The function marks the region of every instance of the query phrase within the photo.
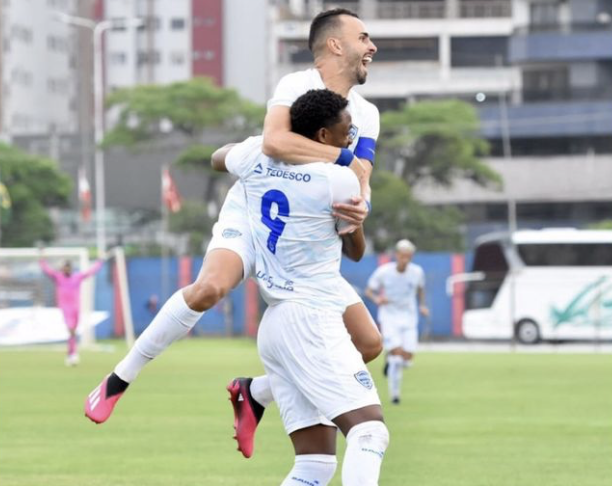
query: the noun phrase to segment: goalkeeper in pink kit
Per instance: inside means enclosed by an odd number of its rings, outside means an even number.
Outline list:
[[[56,289],[56,302],[63,314],[66,326],[69,333],[66,365],[73,366],[79,363],[79,357],[77,351],[77,345],[76,330],[79,322],[80,302],[80,292],[82,281],[93,275],[100,270],[105,260],[99,260],[87,270],[82,272],[73,272],[70,261],[66,261],[63,265],[61,270],[55,270],[48,265],[45,260],[41,259],[40,265],[44,273],[54,281]]]

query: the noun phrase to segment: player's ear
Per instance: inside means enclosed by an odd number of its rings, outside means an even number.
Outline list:
[[[332,54],[337,55],[342,55],[342,47],[339,39],[334,37],[329,37],[326,43],[329,50]]]
[[[315,133],[314,140],[320,143],[325,144],[326,144],[330,134],[326,127],[322,127]]]

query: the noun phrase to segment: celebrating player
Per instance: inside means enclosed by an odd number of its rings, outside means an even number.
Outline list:
[[[350,170],[330,164],[289,165],[261,153],[261,137],[253,137],[231,149],[224,160],[228,171],[240,177],[245,190],[256,255],[256,279],[268,306],[258,331],[258,349],[284,424],[295,450],[295,465],[281,485],[305,484],[328,485],[336,469],[336,425],[346,437],[347,444],[342,471],[342,485],[376,485],[389,438],[375,386],[360,354],[352,343],[341,316],[345,309],[344,281],[339,272],[342,242],[337,232],[332,204],[347,201],[360,191],[358,180]],[[346,147],[351,139],[351,117],[346,108],[349,101],[329,89],[309,91],[297,99],[290,109],[291,128],[294,132],[327,145]],[[353,233],[343,237],[352,249],[351,256],[360,258],[366,246],[361,226]]]
[[[80,309],[80,291],[83,280],[95,274],[103,266],[104,260],[99,260],[87,270],[82,272],[73,272],[71,262],[67,260],[62,266],[61,271],[52,269],[43,258],[39,263],[44,273],[54,281],[56,290],[56,302],[63,315],[66,327],[69,333],[69,337],[67,343],[67,355],[65,360],[66,366],[75,366],[80,362],[77,347],[77,339],[76,334],[79,321]]]
[[[403,369],[411,366],[413,357],[417,347],[418,337],[418,312],[425,316],[429,316],[429,310],[425,304],[425,277],[422,267],[411,262],[416,248],[409,240],[405,239],[399,241],[396,245],[396,261],[384,264],[377,268],[369,279],[365,293],[372,301],[378,305],[378,320],[382,331],[384,347],[388,353],[386,366],[389,388],[389,394],[394,404],[399,404]],[[417,310],[417,296],[419,305]]]
[[[376,108],[351,89],[355,85],[363,83],[367,75],[367,66],[376,50],[360,20],[349,10],[337,9],[322,13],[313,20],[311,27],[310,44],[314,54],[316,68],[286,76],[281,80],[268,108],[264,126],[264,152],[289,163],[300,164],[324,161],[350,166],[362,176],[362,192],[369,198],[368,179],[375,153],[375,143],[379,130],[379,114]],[[178,291],[166,302],[126,356],[85,400],[85,413],[93,422],[102,423],[109,418],[117,402],[145,365],[164,351],[171,343],[187,334],[206,310],[210,309],[243,280],[253,273],[255,255],[250,228],[246,215],[246,203],[241,183],[237,182],[229,191],[221,211],[199,275],[194,283]],[[297,97],[312,88],[327,87],[349,98],[348,110],[353,116],[352,136],[354,140],[349,149],[323,145],[292,132],[290,128],[289,107]],[[273,399],[268,379],[264,376],[253,379],[240,379],[237,383],[248,399],[246,407],[240,407],[237,435],[240,449],[247,458],[252,454],[255,429],[264,409]],[[344,293],[349,297],[344,315],[345,324],[356,346],[367,362],[373,359],[382,351],[381,338],[367,309],[353,288],[344,281]],[[367,214],[366,204],[358,195],[349,203],[335,204],[336,215],[349,223],[345,231],[349,232],[360,225]],[[232,393],[234,407],[238,394]]]
[[[264,122],[263,143],[263,152],[270,157],[294,163],[329,161],[356,166],[366,172],[361,178],[361,194],[369,201],[370,194],[368,182],[374,160],[377,139],[379,132],[379,114],[377,108],[356,92],[352,87],[365,83],[367,76],[367,67],[377,50],[370,39],[365,24],[353,13],[344,9],[334,9],[319,14],[310,25],[309,47],[314,57],[314,68],[290,74],[281,79],[272,98],[268,103],[268,111]],[[342,149],[338,157],[338,148],[318,143],[291,130],[290,107],[296,99],[310,89],[327,88],[347,98],[349,103],[347,108],[352,117],[351,135],[353,140],[350,146],[352,150]],[[266,376],[252,379],[235,379],[229,387],[237,421],[236,437],[239,449],[247,458],[252,454],[255,430],[265,407],[272,401]],[[380,353],[379,333],[372,325],[372,319],[361,299],[350,285],[343,280],[344,293],[347,297],[347,306],[344,316],[344,322],[356,346],[363,353],[366,363]],[[350,211],[352,207],[336,203],[335,207]],[[345,218],[349,222],[359,225],[361,221]],[[247,396],[247,400],[239,403],[238,396]],[[354,225],[344,231],[350,231]]]

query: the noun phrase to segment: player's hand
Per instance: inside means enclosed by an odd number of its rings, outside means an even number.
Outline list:
[[[383,295],[379,296],[378,296],[375,302],[377,306],[388,304],[389,302],[387,298]]]
[[[334,211],[332,215],[344,221],[349,224],[338,232],[340,236],[352,233],[362,225],[368,214],[368,208],[364,199],[360,196],[353,196],[349,204],[339,203],[335,203],[333,206]]]
[[[422,304],[419,308],[420,313],[425,317],[429,317],[430,313],[430,312],[427,306],[423,305]]]

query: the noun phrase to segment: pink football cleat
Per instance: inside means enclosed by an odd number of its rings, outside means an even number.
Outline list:
[[[109,418],[112,413],[116,403],[123,394],[123,392],[117,393],[109,397],[107,395],[108,382],[110,375],[109,375],[89,394],[85,401],[85,416],[94,422],[98,424],[104,423]]]
[[[263,415],[265,408],[255,401],[250,392],[251,378],[236,378],[226,387],[230,394],[230,398],[234,411],[234,428],[236,432],[234,436],[238,444],[238,449],[246,459],[252,457],[254,446],[254,437],[257,426]]]

